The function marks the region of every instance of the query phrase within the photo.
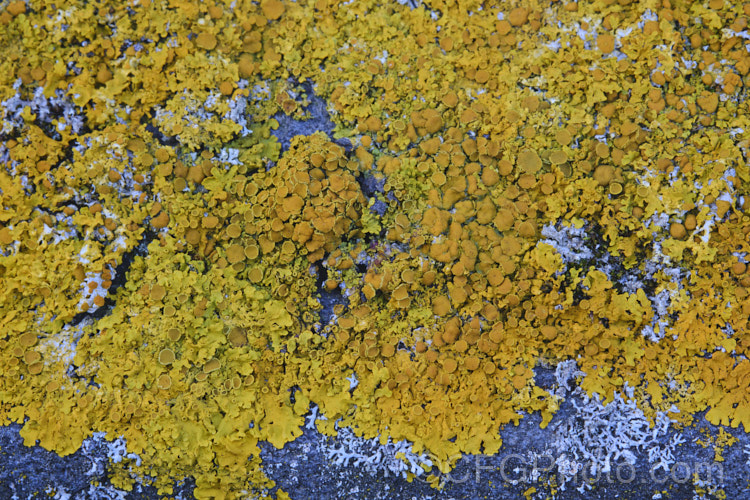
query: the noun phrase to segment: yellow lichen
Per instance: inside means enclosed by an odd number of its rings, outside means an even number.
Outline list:
[[[748,104],[745,91],[750,59],[740,37],[750,11],[729,4],[547,2],[519,5],[438,4],[439,21],[403,4],[368,2],[341,9],[327,1],[224,4],[107,3],[99,8],[75,0],[62,11],[51,4],[11,2],[2,10],[0,101],[18,108],[4,114],[0,213],[0,344],[3,366],[0,413],[23,425],[24,440],[70,454],[95,430],[126,436],[129,450],[143,452],[164,493],[173,478],[194,474],[197,496],[239,496],[271,485],[260,470],[258,440],[279,446],[297,437],[308,404],[317,404],[334,433],[333,423],[409,440],[444,463],[455,453],[499,449],[498,427],[538,410],[546,423],[557,408],[554,396],[534,385],[535,363],[578,359],[582,387],[610,401],[627,381],[647,414],[677,405],[680,420],[705,409],[709,422],[750,425],[746,398],[748,290],[746,205]],[[282,118],[305,118],[310,87],[330,108],[335,131],[284,139]],[[592,257],[573,264],[551,244],[568,227],[586,234]],[[615,260],[624,277],[649,283],[635,291],[598,269],[601,254]],[[85,317],[72,366],[52,346],[66,345],[75,317]],[[328,325],[321,324],[319,292],[346,290]],[[669,313],[658,318],[651,301],[657,293],[670,296]],[[672,271],[644,274],[644,261],[663,262],[669,257]],[[351,393],[339,383],[344,367],[361,381]],[[58,111],[46,114],[36,103],[54,98]]]

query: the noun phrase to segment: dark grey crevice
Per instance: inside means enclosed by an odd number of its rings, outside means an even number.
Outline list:
[[[115,269],[114,278],[106,296],[104,305],[98,308],[93,312],[81,312],[75,315],[71,321],[72,326],[76,326],[82,321],[87,318],[97,320],[111,313],[115,303],[114,297],[119,288],[123,286],[126,282],[127,274],[135,258],[139,256],[144,258],[148,253],[148,246],[156,237],[156,233],[149,229],[145,229],[139,242],[134,248],[123,254],[121,262]]]
[[[148,116],[144,115],[141,119],[141,124],[145,125],[146,130],[151,133],[161,146],[165,146],[176,147],[180,145],[179,141],[176,136],[169,136],[162,132],[158,127],[154,125],[155,116],[155,112],[152,108]]]
[[[331,291],[326,289],[325,283],[328,278],[328,270],[322,264],[322,260],[314,265],[316,272],[316,288],[322,308],[319,313],[321,325],[324,326],[329,324],[334,316],[333,309],[337,304],[346,305],[348,301],[341,293],[341,291],[337,288]]]
[[[313,90],[312,84],[309,80],[302,83],[292,81],[293,85],[299,89],[300,93],[304,93],[309,101],[308,105],[302,108],[305,113],[309,114],[310,118],[303,120],[296,119],[282,112],[275,113],[272,118],[276,120],[279,125],[277,129],[270,132],[277,139],[281,146],[280,155],[290,148],[292,139],[298,135],[307,136],[319,131],[323,132],[329,137],[331,141],[343,147],[348,154],[352,149],[352,143],[346,138],[337,139],[333,137],[334,125],[327,110],[326,101],[316,95]]]

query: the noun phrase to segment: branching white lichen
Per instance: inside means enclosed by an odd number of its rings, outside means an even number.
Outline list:
[[[634,390],[625,383],[626,400],[618,392],[611,403],[604,405],[597,394],[590,398],[579,386],[572,393],[572,403],[576,410],[576,414],[557,426],[557,435],[553,446],[559,454],[555,462],[563,482],[574,477],[587,466],[590,474],[608,473],[616,461],[623,460],[632,465],[637,461],[634,451],[641,452],[645,451],[653,468],[668,470],[675,461],[674,453],[677,446],[686,441],[680,434],[673,435],[669,441],[665,441],[672,421],[665,412],[657,412],[653,424],[649,421],[633,399]],[[572,378],[584,374],[573,359],[558,364],[555,373],[558,388],[555,394],[563,395]],[[669,411],[678,412],[673,406]]]
[[[327,437],[323,443],[321,451],[334,465],[346,467],[351,465],[362,468],[366,472],[372,475],[383,474],[387,477],[394,476],[406,479],[410,473],[416,476],[422,476],[433,464],[426,453],[417,454],[412,451],[413,443],[406,440],[392,441],[389,436],[385,441],[379,437],[368,439],[356,435],[351,428],[339,428],[336,423],[337,434],[335,438]],[[307,418],[305,429],[315,430],[315,421],[319,419],[326,420],[324,416],[318,413],[318,408],[315,404],[311,408],[312,413]]]
[[[619,394],[615,394],[614,401],[604,406],[596,393],[592,399],[579,388],[573,393],[581,399],[572,401],[577,413],[558,428],[559,434],[555,444],[557,451],[581,465],[590,467],[590,474],[609,473],[614,462],[622,459],[633,465],[637,461],[634,451],[647,451],[651,462],[656,462],[658,467],[669,467],[674,461],[673,452],[676,446],[682,442],[680,438],[675,438],[665,446],[660,441],[667,433],[672,421],[665,412],[658,412],[652,426],[642,411],[631,398],[626,400]],[[581,468],[572,466],[571,470]]]
[[[372,475],[383,473],[385,477],[394,476],[406,478],[409,472],[417,476],[423,475],[426,469],[432,466],[432,463],[426,454],[416,454],[412,452],[413,444],[405,440],[391,441],[390,437],[383,442],[378,438],[367,439],[357,436],[350,428],[340,428],[335,439],[335,444],[325,444],[322,452],[337,466],[350,466],[361,467]]]

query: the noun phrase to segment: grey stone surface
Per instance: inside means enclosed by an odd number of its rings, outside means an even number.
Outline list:
[[[266,443],[261,444],[265,472],[294,499],[335,498],[360,499],[484,499],[520,499],[530,486],[537,488],[530,498],[583,499],[627,498],[632,499],[669,498],[674,499],[721,498],[715,495],[700,493],[686,473],[695,471],[705,483],[723,488],[728,499],[750,499],[743,446],[749,443],[743,430],[733,432],[741,441],[723,452],[725,462],[713,462],[713,450],[691,441],[701,437],[700,429],[709,426],[704,423],[681,431],[688,439],[675,457],[677,466],[671,473],[651,470],[645,456],[639,456],[635,467],[625,465],[614,467],[612,473],[600,475],[590,488],[583,486],[596,476],[583,475],[568,481],[564,490],[552,495],[550,484],[560,483],[551,464],[555,454],[546,455],[554,435],[554,423],[575,416],[575,409],[569,403],[562,406],[547,430],[539,429],[540,416],[526,416],[517,427],[511,426],[503,430],[504,448],[495,456],[466,456],[461,458],[452,472],[442,477],[444,488],[436,491],[421,478],[410,481],[380,472],[374,474],[362,467],[333,465],[321,450],[329,438],[308,429],[303,435],[280,450]],[[140,484],[130,492],[123,492],[109,486],[106,478],[107,446],[101,443],[62,458],[37,446],[25,447],[18,433],[19,425],[0,427],[0,498],[147,499],[161,498],[152,487]],[[175,496],[186,499],[192,498],[190,481],[176,486]],[[542,471],[537,481],[529,480],[535,468]],[[539,453],[536,464],[529,454],[530,450]],[[695,464],[707,464],[712,469]]]

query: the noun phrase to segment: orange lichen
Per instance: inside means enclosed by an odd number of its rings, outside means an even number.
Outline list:
[[[12,16],[17,16],[22,13],[26,12],[26,5],[24,1],[20,0],[17,1],[9,2],[6,7],[6,11]]]
[[[615,39],[613,35],[609,34],[599,34],[596,40],[597,46],[600,51],[605,54],[611,53],[615,48]]]
[[[676,222],[670,225],[669,230],[670,235],[674,238],[679,239],[684,239],[687,234],[685,226],[682,223]]]
[[[275,20],[281,17],[285,10],[284,4],[278,0],[266,0],[261,3],[261,8],[264,15],[267,19],[271,20]]]
[[[165,390],[169,389],[172,385],[172,381],[170,376],[166,374],[163,374],[158,377],[157,381],[157,385],[160,389]]]
[[[563,151],[559,150],[555,150],[550,152],[549,157],[550,162],[556,165],[560,165],[568,161],[568,155]]]
[[[518,167],[523,171],[530,174],[534,174],[540,170],[542,166],[542,162],[536,151],[525,149],[519,153],[517,163]]]
[[[529,10],[524,7],[516,7],[509,12],[508,17],[508,22],[513,26],[521,26],[526,23],[529,14]]]
[[[175,353],[170,349],[165,348],[160,351],[158,358],[160,364],[164,365],[168,365],[174,362],[176,358],[175,357]]]

